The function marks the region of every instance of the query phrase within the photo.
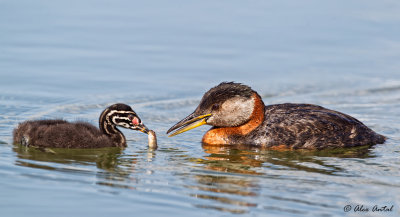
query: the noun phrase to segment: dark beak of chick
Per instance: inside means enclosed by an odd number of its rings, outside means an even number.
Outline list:
[[[142,123],[141,122],[138,126],[137,124],[137,130],[138,130],[144,133],[148,134],[149,133],[149,129]]]
[[[177,130],[176,131],[168,136],[169,137],[171,137],[187,131],[195,128],[205,124],[208,117],[212,115],[211,114],[201,115],[197,115],[194,113],[191,114],[182,120],[180,121],[168,130],[167,133],[168,134],[175,130]]]

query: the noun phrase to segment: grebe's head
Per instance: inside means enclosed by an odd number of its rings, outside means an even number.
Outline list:
[[[167,131],[167,134],[175,130],[175,132],[169,135],[171,137],[202,125],[207,124],[216,127],[234,127],[242,125],[249,121],[255,105],[255,101],[253,96],[255,92],[249,87],[240,83],[224,82],[214,87],[205,93],[198,106],[194,112],[176,124]]]
[[[110,106],[106,109],[105,109],[100,117],[100,127],[106,128],[106,125],[114,125],[126,128],[143,132],[147,134],[149,130],[142,122],[138,115],[135,113],[131,107],[125,104],[119,103]]]

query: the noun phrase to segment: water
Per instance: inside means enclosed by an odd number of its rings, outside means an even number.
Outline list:
[[[400,128],[400,31],[398,27],[400,4],[396,1],[320,1],[291,2],[273,1],[190,1],[39,1],[0,1],[0,216],[205,216],[344,216],[399,216]],[[386,144],[373,147],[319,152],[301,151],[285,152],[250,149],[235,149],[202,147],[199,141],[209,127],[202,127],[171,138],[165,137],[166,130],[194,109],[204,92],[222,81],[237,81],[250,85],[262,95],[265,103],[298,102],[315,103],[350,114],[389,138]],[[123,102],[131,105],[148,127],[157,131],[159,147],[156,151],[147,150],[147,135],[124,130],[128,143],[127,149],[71,150],[59,150],[45,151],[12,145],[12,129],[23,120],[45,118],[63,118],[67,120],[85,120],[95,125],[102,109],[115,102]],[[370,207],[370,212],[344,212],[345,205]],[[373,205],[394,206],[393,211],[384,213],[372,212]]]

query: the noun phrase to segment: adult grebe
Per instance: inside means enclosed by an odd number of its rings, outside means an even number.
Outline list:
[[[237,144],[248,145],[278,149],[321,149],[331,147],[348,147],[379,144],[384,143],[385,137],[376,133],[356,119],[348,115],[332,110],[327,109],[320,106],[308,104],[293,104],[289,103],[265,106],[260,96],[248,86],[237,83],[229,82],[224,82],[205,93],[198,106],[194,112],[176,124],[167,131],[167,134],[175,130],[177,130],[169,136],[174,136],[199,126],[206,124],[213,126],[203,137],[202,142],[209,145],[233,145]]]

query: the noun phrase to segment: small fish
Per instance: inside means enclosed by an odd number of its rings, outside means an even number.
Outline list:
[[[157,147],[157,141],[156,134],[153,130],[149,130],[148,135],[148,142],[149,148],[154,149],[158,148]]]

